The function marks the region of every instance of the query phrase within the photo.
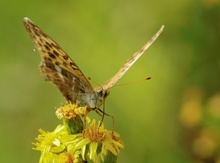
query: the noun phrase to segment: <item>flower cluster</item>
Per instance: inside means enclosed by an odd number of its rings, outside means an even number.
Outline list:
[[[74,118],[79,115],[87,116],[88,113],[87,108],[86,106],[82,107],[80,107],[76,104],[68,103],[65,105],[64,105],[61,107],[57,109],[56,114],[58,119],[64,119],[68,120],[72,118]]]
[[[74,104],[69,103],[57,109],[56,114],[59,119],[63,119],[63,125],[59,125],[53,132],[46,132],[41,129],[39,130],[40,134],[37,139],[36,137],[37,142],[33,143],[36,147],[33,149],[41,151],[40,163],[82,163],[86,162],[93,163],[101,163],[105,162],[108,163],[116,162],[120,149],[124,147],[124,146],[120,138],[119,134],[111,130],[104,129],[104,124],[99,121],[96,124],[96,120],[94,118],[91,122],[87,116],[86,107],[79,107]],[[83,124],[80,117],[83,115],[87,120]]]

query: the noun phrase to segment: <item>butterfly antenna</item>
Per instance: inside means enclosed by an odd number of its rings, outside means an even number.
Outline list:
[[[98,84],[98,83],[91,79],[91,77],[87,77],[89,78],[87,79],[91,81],[98,86],[102,87],[102,85]]]
[[[150,78],[152,77],[146,77],[146,78],[139,80],[127,83],[114,85],[112,88],[120,86],[124,86],[137,83],[142,82],[148,80],[152,79]]]

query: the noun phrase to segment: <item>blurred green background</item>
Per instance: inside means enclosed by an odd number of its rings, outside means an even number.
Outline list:
[[[40,153],[31,149],[39,128],[49,131],[53,131],[57,124],[61,123],[55,116],[55,107],[59,107],[65,100],[52,84],[44,82],[37,67],[40,60],[37,52],[33,52],[33,44],[22,23],[23,18],[27,16],[61,45],[82,70],[86,76],[101,84],[114,75],[126,60],[130,58],[132,54],[141,48],[164,23],[165,28],[162,34],[150,48],[135,64],[117,84],[121,84],[141,79],[151,75],[152,80],[131,85],[113,88],[106,102],[106,112],[115,117],[115,130],[120,133],[125,145],[118,158],[118,162],[137,163],[147,162],[152,163],[183,163],[190,162],[205,163],[220,162],[219,140],[220,136],[220,21],[220,0],[187,0],[181,1],[171,0],[163,1],[147,0],[137,0],[103,1],[99,0],[89,1],[55,1],[49,0],[27,1],[21,0],[19,1],[0,1],[0,8],[1,27],[0,34],[0,57],[1,61],[0,68],[1,79],[0,90],[0,116],[1,132],[0,136],[1,152],[0,162],[20,162],[24,163],[38,162]],[[109,129],[112,124],[111,118],[105,117],[105,123]]]

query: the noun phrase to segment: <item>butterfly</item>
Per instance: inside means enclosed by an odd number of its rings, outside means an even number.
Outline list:
[[[59,90],[63,95],[67,101],[74,103],[78,102],[81,106],[87,106],[89,110],[97,110],[104,102],[106,97],[109,95],[110,91],[109,91],[114,85],[127,71],[137,60],[150,46],[154,42],[164,29],[163,25],[156,34],[138,51],[123,65],[115,75],[104,84],[97,87],[93,89],[93,88],[89,81],[77,65],[58,44],[49,36],[45,33],[27,17],[23,18],[23,23],[27,31],[30,35],[35,45],[35,49],[39,52],[41,60],[39,67],[44,79],[51,82],[56,85]]]

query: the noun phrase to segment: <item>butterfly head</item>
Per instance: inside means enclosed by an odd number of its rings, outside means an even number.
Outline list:
[[[107,89],[103,89],[101,86],[94,89],[94,90],[96,97],[96,106],[97,108],[103,104],[105,100],[105,98],[109,95],[110,91]]]

